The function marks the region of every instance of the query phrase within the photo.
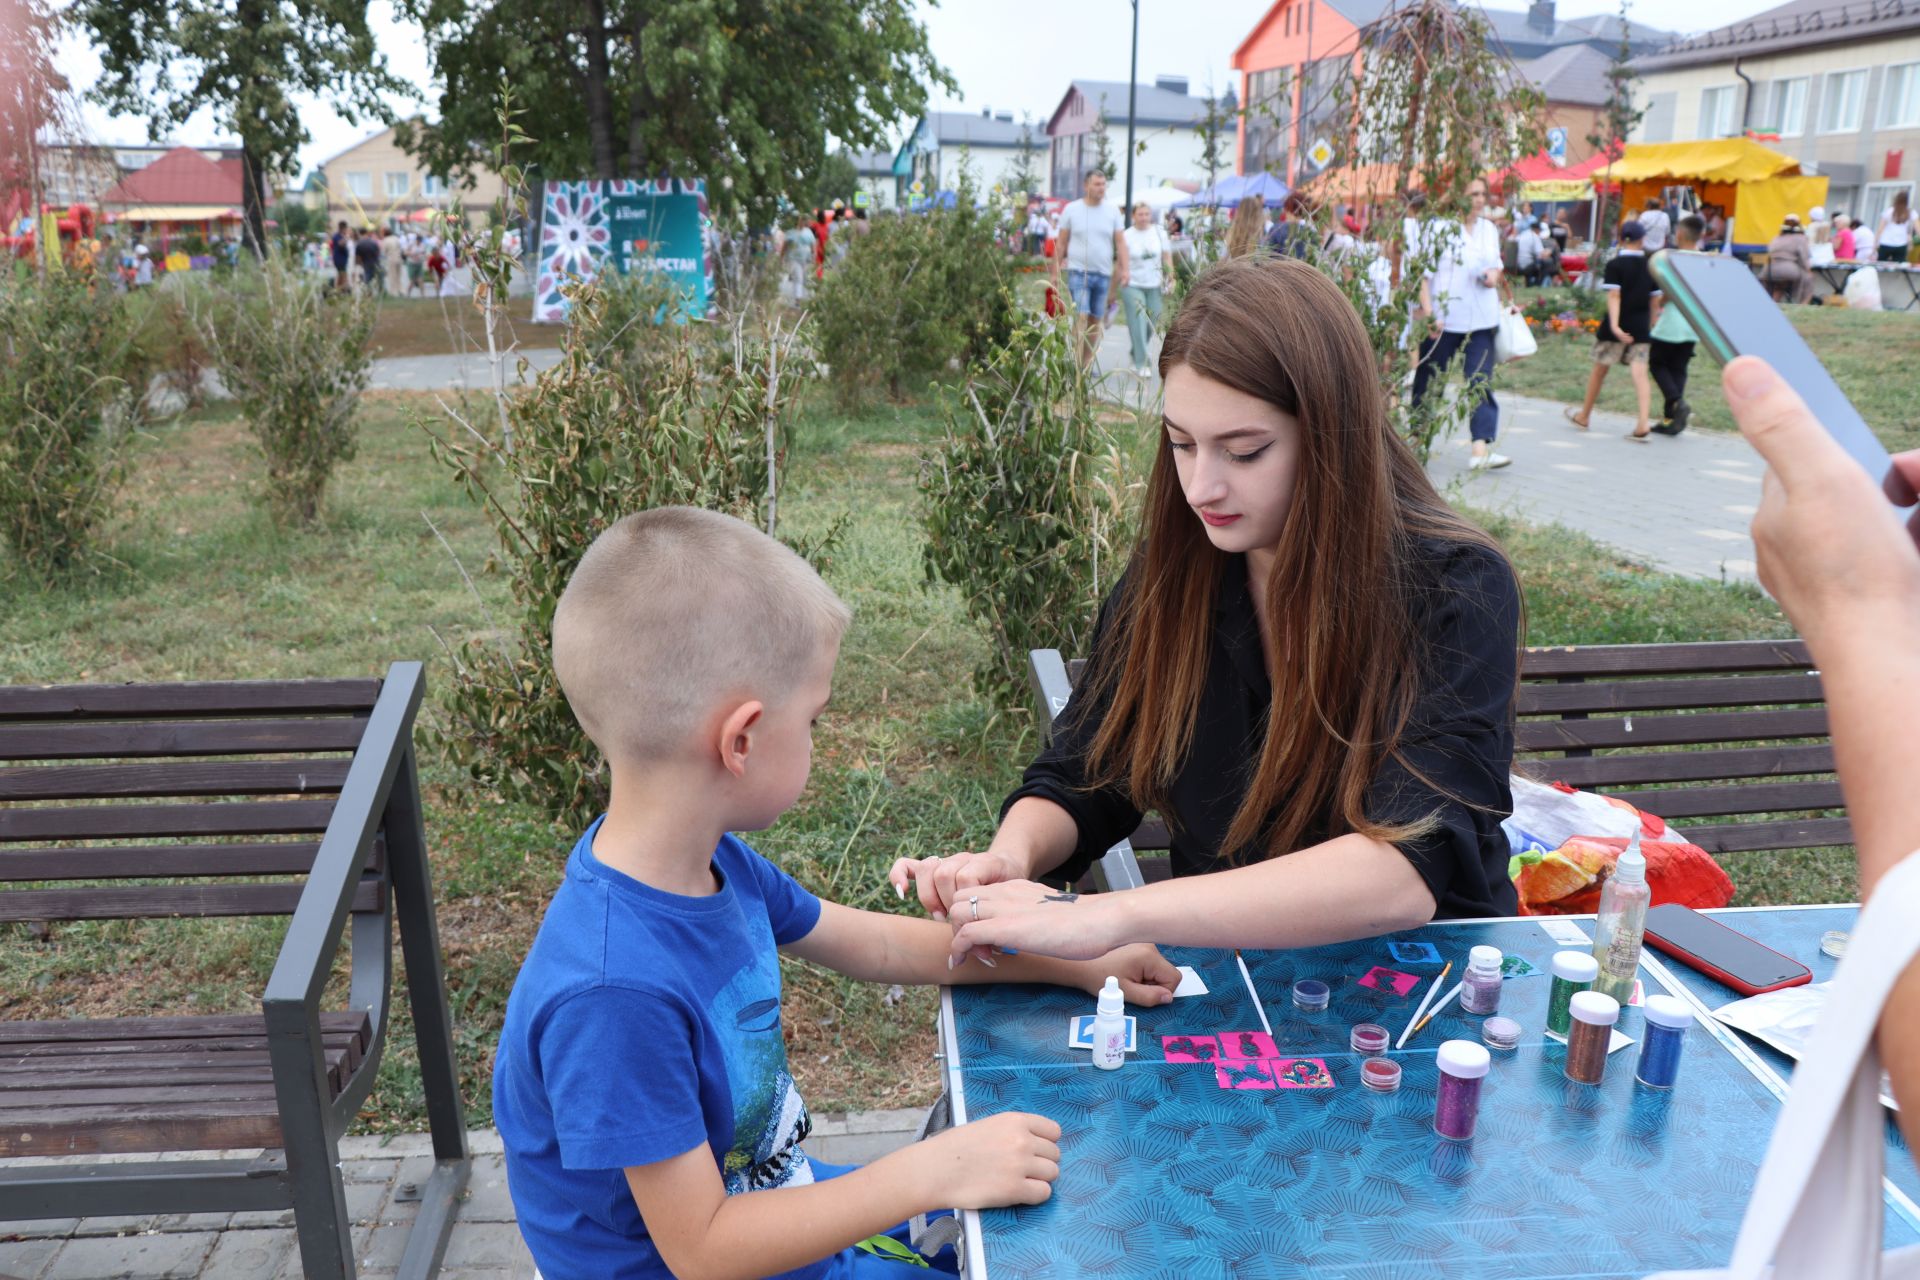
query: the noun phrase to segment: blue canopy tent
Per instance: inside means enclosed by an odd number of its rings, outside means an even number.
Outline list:
[[[1268,208],[1279,208],[1291,191],[1284,181],[1269,173],[1262,172],[1251,175],[1233,175],[1222,179],[1211,187],[1206,187],[1175,204],[1175,208],[1198,207],[1223,207],[1235,205],[1249,196],[1261,197]]]

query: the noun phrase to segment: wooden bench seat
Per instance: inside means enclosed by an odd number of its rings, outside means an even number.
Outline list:
[[[263,1015],[0,1022],[0,1156],[34,1156],[147,1152],[284,1146]],[[373,1033],[371,1016],[363,1011],[320,1014],[328,1095],[335,1099],[369,1052]]]
[[[1523,650],[1515,706],[1515,770],[1537,779],[1612,794],[1672,822],[1685,838],[1716,855],[1851,845],[1853,837],[1833,763],[1824,696],[1803,641],[1782,640],[1598,646],[1543,646]],[[1134,834],[1098,862],[1083,883],[1086,889],[1121,888],[1167,878],[1166,857],[1138,858],[1138,851],[1168,848],[1165,824],[1151,815]],[[1029,665],[1044,723],[1062,711],[1085,662],[1064,660],[1056,650],[1034,650]]]

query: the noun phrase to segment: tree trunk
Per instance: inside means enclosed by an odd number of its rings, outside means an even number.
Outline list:
[[[583,36],[586,52],[586,73],[585,98],[592,161],[597,178],[614,181],[619,175],[614,170],[612,111],[609,83],[610,76],[607,40],[605,0],[587,0]]]
[[[264,166],[258,153],[243,137],[242,158],[243,212],[243,244],[257,260],[265,258],[267,245],[265,229],[266,200]]]
[[[647,20],[643,6],[636,5],[632,26],[633,62],[631,75],[633,84],[629,99],[629,120],[627,144],[627,176],[636,179],[647,176],[645,167],[647,148],[644,132],[650,100],[644,81],[645,70],[643,41]]]

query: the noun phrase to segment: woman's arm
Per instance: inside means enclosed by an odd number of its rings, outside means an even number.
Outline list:
[[[1830,720],[1835,761],[1854,831],[1863,901],[1893,865],[1920,850],[1920,803],[1914,799],[1912,762],[1920,757],[1920,549],[1891,513],[1877,487],[1815,420],[1795,392],[1760,360],[1743,356],[1722,372],[1727,401],[1741,429],[1768,463],[1762,505],[1752,524],[1761,578],[1806,639],[1820,670]],[[1902,974],[1887,1001],[1880,1024],[1879,1048],[1901,1106],[1900,1121],[1910,1144],[1920,1144],[1920,961]],[[1908,487],[1920,487],[1920,452],[1896,459]]]
[[[1118,893],[1077,896],[1024,880],[977,887],[980,920],[956,928],[951,954],[963,959],[970,951],[995,947],[1081,959],[1102,955],[1121,945],[1116,939],[1153,938],[1165,945],[1267,949],[1323,945],[1415,927],[1432,919],[1437,903],[1423,878],[1399,848],[1358,835],[1348,835],[1281,857],[1240,868],[1166,881]]]

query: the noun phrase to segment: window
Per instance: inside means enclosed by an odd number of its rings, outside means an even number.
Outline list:
[[[345,174],[348,193],[357,198],[371,198],[372,194],[371,173],[350,171]]]
[[[1732,136],[1738,127],[1735,107],[1739,85],[1723,85],[1706,89],[1702,93],[1698,137],[1708,139]]]
[[[1879,128],[1907,127],[1920,125],[1920,63],[1891,65],[1887,70],[1886,81],[1882,96],[1882,107]]]
[[[1784,137],[1803,134],[1806,127],[1806,107],[1808,80],[1804,76],[1774,81],[1771,87],[1766,123],[1767,127]]]
[[[390,198],[405,198],[411,189],[411,177],[410,173],[389,171],[384,173],[384,194]]]
[[[429,198],[440,198],[446,196],[448,188],[447,179],[442,176],[429,174],[424,176],[422,180],[422,195]]]
[[[1242,168],[1247,173],[1266,171],[1284,175],[1287,167],[1291,132],[1292,68],[1274,68],[1250,74],[1247,83],[1248,108],[1245,119],[1245,143]]]
[[[1867,72],[1862,69],[1829,74],[1826,78],[1823,91],[1820,115],[1820,131],[1824,133],[1856,132],[1861,128]]]

